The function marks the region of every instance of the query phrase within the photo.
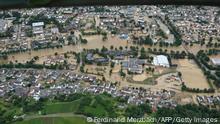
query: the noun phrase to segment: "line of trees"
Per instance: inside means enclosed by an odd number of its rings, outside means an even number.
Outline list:
[[[35,64],[30,61],[31,62],[23,63],[25,64],[21,63],[15,63],[15,64],[11,62],[8,64],[4,64],[0,65],[0,68],[27,68],[42,69],[44,68],[49,69],[64,69],[64,66],[58,64],[47,66],[43,64]]]
[[[215,91],[216,90],[212,88],[206,89],[207,88],[203,89],[195,88],[190,88],[188,87],[184,84],[182,84],[182,89],[181,87],[182,91],[184,91],[196,93],[214,93]]]

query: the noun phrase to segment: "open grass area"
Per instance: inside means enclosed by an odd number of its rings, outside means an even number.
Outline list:
[[[80,100],[75,100],[77,101],[69,102],[62,102],[54,103],[46,104],[44,110],[46,114],[62,113],[73,112],[75,112],[78,108]]]
[[[37,118],[29,120],[27,120],[19,122],[13,123],[16,124],[91,124],[93,123],[88,123],[86,120],[86,119],[79,117],[44,117],[42,118]]]
[[[99,117],[104,116],[107,114],[107,113],[105,109],[106,108],[102,108],[104,107],[98,104],[94,107],[86,106],[84,109],[85,113],[91,114]]]

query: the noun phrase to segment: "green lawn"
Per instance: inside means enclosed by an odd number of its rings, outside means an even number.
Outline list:
[[[45,117],[43,118],[38,118],[24,121],[13,123],[16,124],[91,124],[93,123],[88,123],[86,120],[86,119],[79,117]]]
[[[107,114],[106,110],[100,105],[98,105],[94,107],[86,106],[84,109],[85,113],[88,113],[93,115],[97,117],[103,117],[104,115],[104,118]]]
[[[79,105],[80,100],[75,100],[77,101],[69,102],[62,102],[54,103],[46,104],[45,108],[44,109],[44,110],[46,113],[47,114],[62,113],[75,112],[77,109]]]

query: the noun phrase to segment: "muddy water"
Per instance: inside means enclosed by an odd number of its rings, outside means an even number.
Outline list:
[[[58,48],[52,49],[43,49],[35,51],[24,52],[12,54],[11,53],[8,57],[8,61],[13,61],[17,60],[19,62],[25,62],[29,60],[35,56],[44,57],[44,56],[53,55],[57,52],[59,54],[64,53],[70,51],[80,52],[79,51],[79,47],[77,46],[72,45],[68,46],[64,46],[63,48],[56,49]],[[126,46],[127,45],[127,41],[126,40],[122,40],[117,37],[108,36],[108,39],[106,41],[102,41],[102,36],[100,35],[96,35],[94,36],[84,36],[84,38],[88,40],[88,43],[83,45],[81,45],[81,47],[87,49],[102,48],[104,46],[108,48],[112,45],[116,47],[122,46]]]
[[[23,63],[31,59],[35,56],[43,57],[51,55],[53,55],[57,52],[59,54],[61,54],[70,51],[80,52],[79,46],[71,45],[69,46],[63,46],[63,48],[56,49],[58,48],[50,49],[43,49],[35,51],[28,51],[26,52],[16,53],[8,55],[8,61],[13,61],[17,60],[19,62]],[[128,43],[127,40],[123,40],[118,37],[119,36],[114,36],[108,35],[108,39],[105,41],[102,40],[102,36],[100,35],[95,35],[91,36],[84,36],[82,37],[88,40],[88,42],[87,44],[83,44],[81,45],[81,49],[85,48],[86,49],[93,49],[97,48],[101,49],[104,46],[108,48],[112,45],[115,47],[119,48],[121,46],[126,47],[124,46],[128,46],[128,48],[132,45],[133,45],[130,40]],[[171,50],[175,50],[173,51],[179,50],[179,51],[183,50],[182,46],[178,48],[174,47],[167,47],[169,48],[164,47],[163,49]],[[151,49],[155,48],[159,49],[160,48],[159,46],[155,46],[151,47],[146,45],[140,46],[143,47],[146,49],[150,47]]]

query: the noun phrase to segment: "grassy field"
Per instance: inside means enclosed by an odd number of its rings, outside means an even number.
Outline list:
[[[84,109],[85,113],[87,113],[100,117],[101,116],[105,116],[107,113],[105,109],[103,108],[104,107],[98,104],[94,107],[86,106]]]
[[[46,114],[66,113],[77,113],[81,112],[86,113],[90,115],[96,116],[101,117],[99,116],[104,116],[108,115],[106,108],[108,106],[101,104],[104,103],[108,104],[109,107],[113,107],[114,103],[108,96],[100,95],[100,99],[94,98],[90,99],[92,100],[87,103],[89,104],[84,106],[80,105],[85,102],[83,99],[79,99],[72,102],[64,102],[46,103],[42,111],[43,112]]]
[[[28,120],[23,121],[14,123],[15,124],[91,124],[93,123],[88,123],[86,120],[86,119],[79,117],[42,117],[44,118],[39,118]]]
[[[77,101],[69,102],[62,102],[54,103],[46,104],[45,108],[44,109],[45,113],[47,114],[62,113],[75,112],[78,108],[80,100],[75,100]]]

